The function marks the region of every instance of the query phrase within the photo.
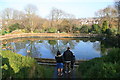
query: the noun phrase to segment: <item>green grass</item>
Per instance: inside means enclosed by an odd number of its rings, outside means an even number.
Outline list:
[[[35,78],[52,78],[53,77],[54,67],[47,66],[43,66],[37,65],[36,73]],[[42,74],[41,75],[41,73],[42,73]]]

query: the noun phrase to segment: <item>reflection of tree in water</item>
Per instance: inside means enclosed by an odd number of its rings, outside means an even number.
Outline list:
[[[90,38],[89,40],[89,38],[87,39],[91,42],[96,42],[96,39],[92,38],[93,39]]]
[[[74,45],[75,46],[77,42],[74,40],[48,40],[48,43],[51,44],[46,47],[50,46],[49,47],[49,48],[53,54],[56,54],[58,50],[62,53],[68,48],[66,47],[71,47],[71,49],[74,49]]]
[[[84,42],[89,42],[87,41],[94,42],[97,40],[94,38],[80,38],[80,40],[82,40]]]
[[[5,44],[4,43],[5,47],[6,50],[12,50],[10,51],[16,52],[16,50],[15,43],[13,42]]]
[[[36,43],[43,43],[43,40],[40,40]]]
[[[43,40],[32,41],[28,40],[30,41],[27,40],[19,42],[13,42],[9,43],[5,42],[6,43],[2,44],[2,49],[5,50],[10,50],[14,52],[18,52],[22,51],[21,52],[23,51],[24,53],[28,53],[27,56],[36,57],[41,56],[40,51],[41,53],[41,51],[38,50],[43,49],[44,49],[44,50],[49,49],[48,51],[52,51],[50,52],[53,53],[54,56],[57,52],[57,50],[60,50],[61,54],[62,53],[66,50],[68,46],[72,49],[74,49],[75,45],[78,43],[80,43],[80,41],[86,42],[90,42],[93,43],[93,48],[97,50],[95,51],[102,51],[100,52],[102,56],[103,55],[106,55],[108,50],[110,47],[108,46],[112,45],[106,41],[103,41],[103,40],[99,42],[96,41],[96,39],[90,38],[74,38],[76,39],[67,40],[69,39],[63,40],[50,40],[46,39],[48,40],[45,40],[41,39]],[[45,51],[42,51],[43,52]]]
[[[101,55],[102,56],[107,55],[107,49],[104,44],[100,43],[101,42],[97,43],[99,42],[94,42],[93,44],[93,48],[97,50],[95,51],[100,51]]]
[[[101,44],[101,55],[103,56],[107,54],[107,48],[103,45],[105,44]]]
[[[49,44],[49,49],[50,49],[52,53],[56,54],[56,53],[58,49],[57,45],[57,41],[55,40],[48,40],[48,42],[50,45]]]
[[[10,43],[4,44],[6,49],[9,50],[13,51],[14,52],[19,52],[21,48],[22,49],[25,48],[25,42],[12,42]]]
[[[27,56],[33,57],[37,57],[42,55],[38,52],[37,46],[36,48],[36,43],[38,43],[38,41],[28,41],[28,42],[26,46],[26,52],[28,53]]]
[[[93,47],[95,50],[100,52],[101,48],[100,47],[100,42],[93,42]]]
[[[15,51],[17,52],[21,51],[19,50],[22,49],[26,47],[25,42],[18,42],[16,43],[15,44]]]
[[[62,41],[64,45],[66,48],[69,47],[72,49],[74,49],[75,46],[77,42],[74,40],[66,40]]]
[[[38,41],[26,41],[22,42],[14,42],[16,43],[13,42],[2,45],[4,46],[6,50],[10,50],[17,53],[18,52],[22,49],[25,49],[26,53],[27,51],[27,56],[36,57],[41,56],[41,55],[38,51],[36,45],[35,47],[36,43],[41,43]]]
[[[56,45],[57,43],[57,41],[55,40],[48,40],[48,43],[51,45]]]
[[[77,39],[76,42],[79,43],[81,41]]]

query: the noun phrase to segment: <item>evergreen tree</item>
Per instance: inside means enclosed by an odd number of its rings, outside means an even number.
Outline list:
[[[104,21],[102,25],[102,29],[103,33],[107,31],[106,30],[108,29],[108,21]]]

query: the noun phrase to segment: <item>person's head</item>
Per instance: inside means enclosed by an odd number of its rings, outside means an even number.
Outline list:
[[[70,50],[70,47],[67,47],[67,50]]]
[[[61,55],[60,51],[58,49],[57,54],[57,56]]]

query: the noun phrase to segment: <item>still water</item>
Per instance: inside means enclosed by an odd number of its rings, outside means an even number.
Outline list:
[[[4,47],[6,47],[6,49],[11,50],[15,52],[24,56],[29,56],[39,58],[50,58],[54,59],[55,56],[57,51],[59,50],[63,55],[64,51],[68,48],[66,47],[70,47],[72,52],[73,52],[76,58],[76,60],[80,60],[83,59],[87,60],[97,57],[101,57],[101,47],[100,49],[101,44],[100,41],[95,41],[97,40],[91,41],[89,39],[87,40],[82,39],[82,41],[80,38],[72,39],[69,38],[68,40],[67,38],[63,40],[59,39],[55,39],[49,40],[49,38],[46,40],[41,39],[43,40],[41,40],[40,38],[36,40],[28,40],[28,39],[20,41],[21,40],[17,41],[14,41],[14,39],[12,43],[12,41],[10,42],[6,42],[8,43],[4,44]]]

